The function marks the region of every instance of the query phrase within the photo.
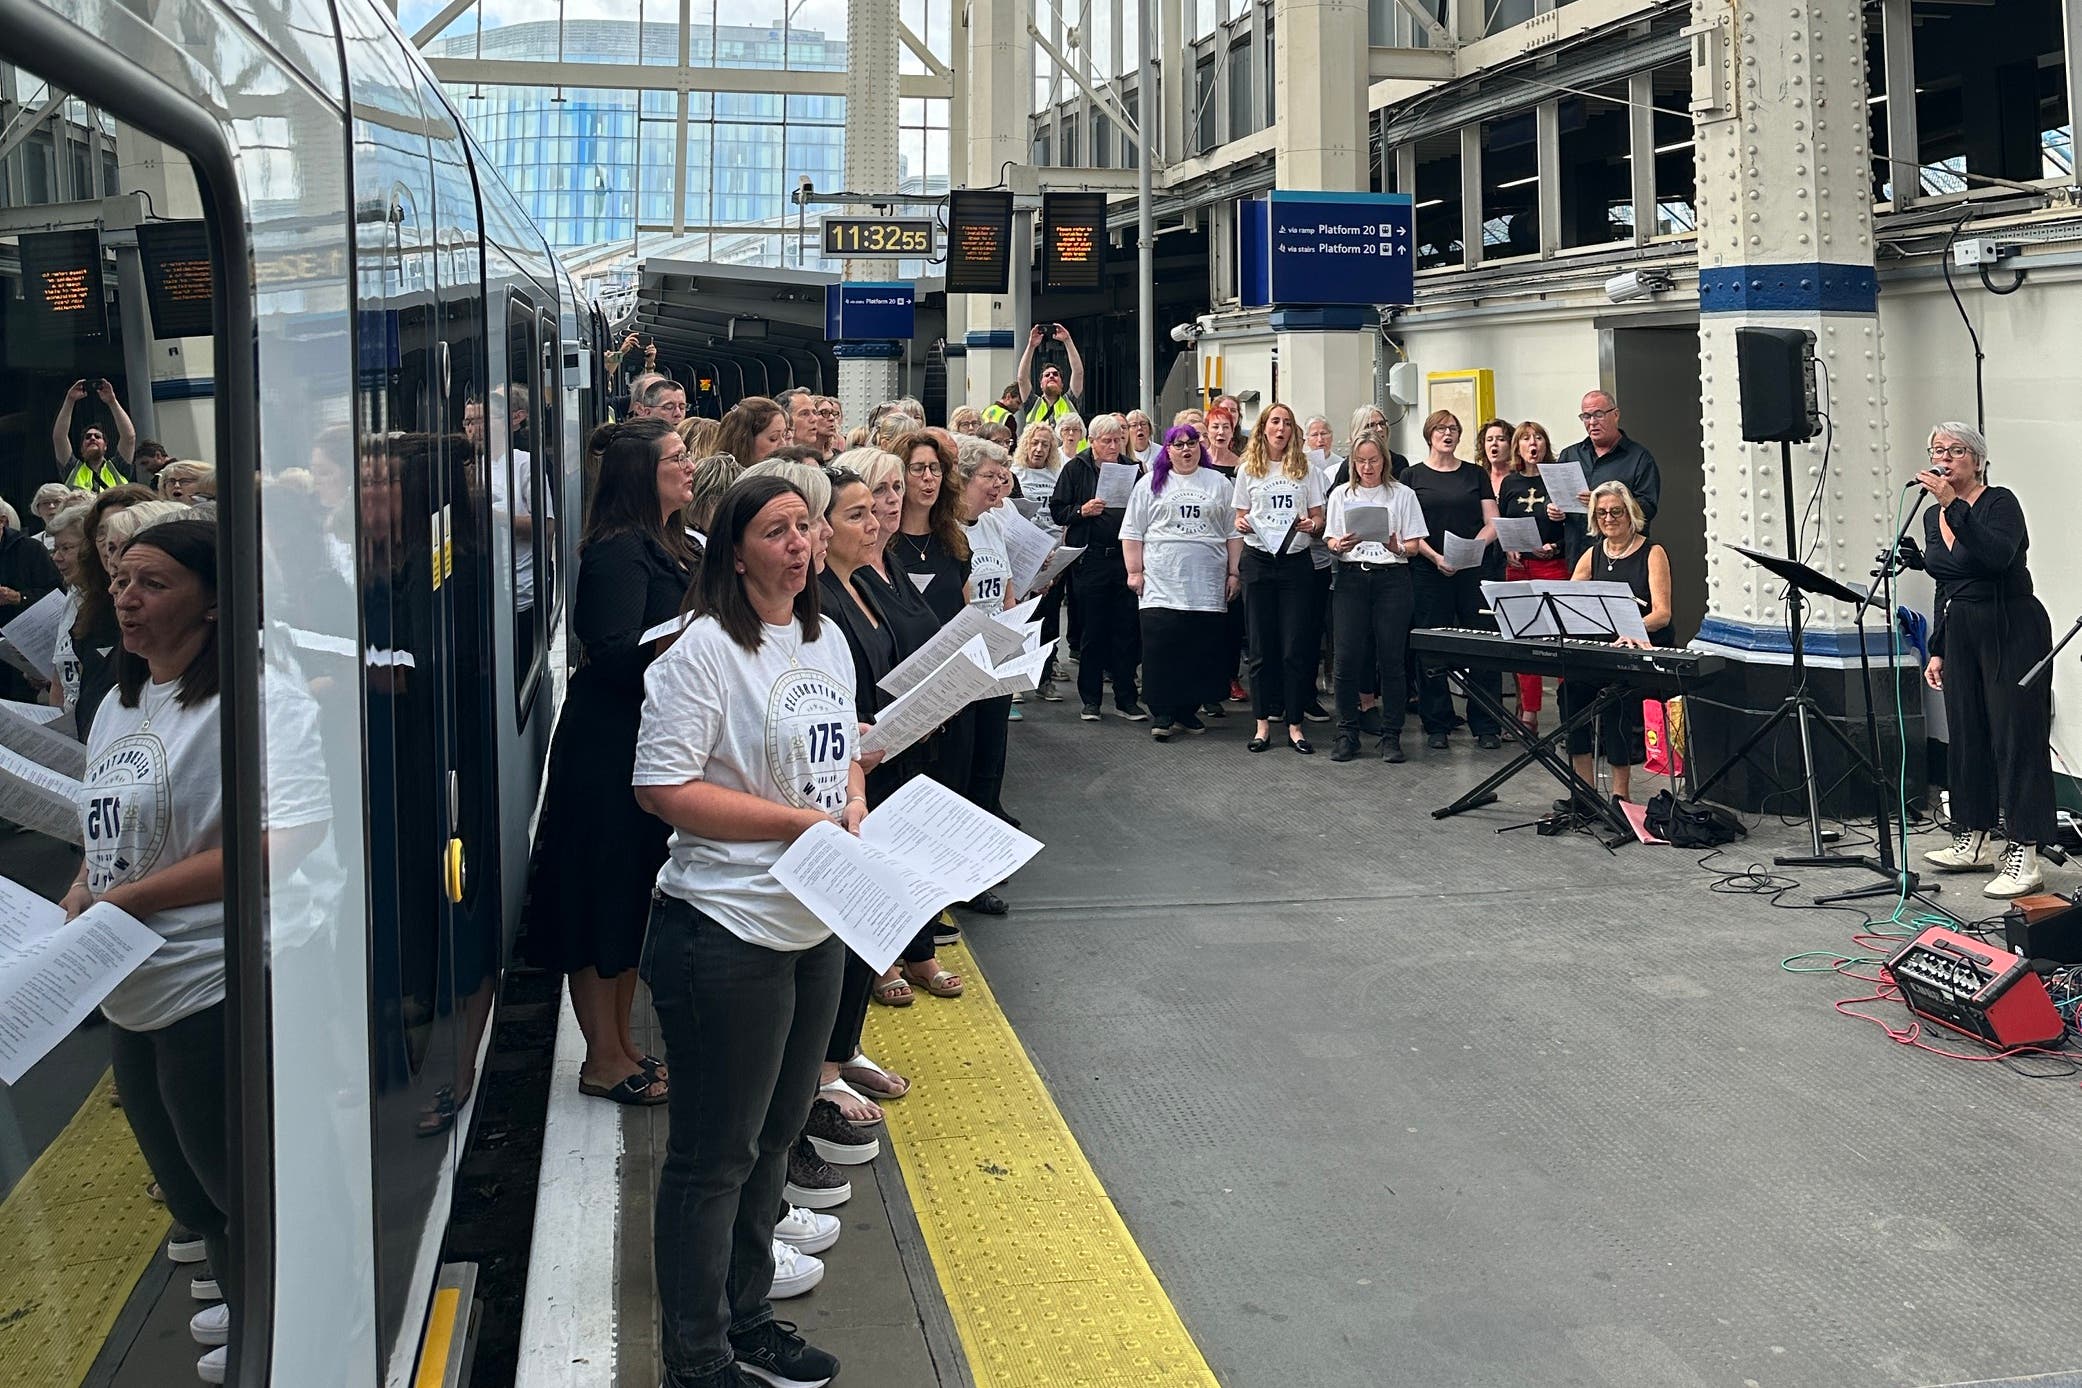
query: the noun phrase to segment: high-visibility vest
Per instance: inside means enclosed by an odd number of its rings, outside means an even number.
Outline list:
[[[112,455],[106,455],[97,469],[74,457],[75,465],[64,479],[68,486],[80,491],[97,491],[126,484],[128,480],[116,464]]]
[[[989,425],[1001,423],[1009,425],[1015,422],[1017,417],[1013,411],[997,403],[993,402],[981,411],[982,420]]]
[[[1068,395],[1059,396],[1051,403],[1045,396],[1036,394],[1024,420],[1029,424],[1052,423],[1064,416],[1076,413]]]

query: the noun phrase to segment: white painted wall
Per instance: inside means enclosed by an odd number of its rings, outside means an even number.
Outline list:
[[[1583,436],[1575,419],[1582,394],[1599,385],[1598,342],[1592,318],[1608,304],[1591,305],[1493,318],[1452,318],[1436,327],[1426,326],[1421,317],[1411,320],[1396,336],[1423,379],[1430,373],[1487,367],[1495,372],[1498,416],[1517,423],[1535,419],[1548,429],[1557,451]],[[1429,410],[1427,406],[1411,409],[1395,429],[1395,448],[1414,460],[1425,452],[1420,426]],[[1463,427],[1472,432],[1482,421],[1464,420]]]

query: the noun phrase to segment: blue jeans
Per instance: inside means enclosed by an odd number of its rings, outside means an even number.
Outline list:
[[[656,1196],[654,1250],[666,1369],[676,1377],[697,1379],[733,1362],[729,1338],[771,1321],[772,1234],[783,1199],[788,1154],[806,1122],[839,998],[846,949],[835,936],[805,951],[782,951],[748,944],[683,900],[655,893],[641,971],[649,988],[672,1068],[668,1146]]]

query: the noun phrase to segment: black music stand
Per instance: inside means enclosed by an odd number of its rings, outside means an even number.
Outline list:
[[[1854,765],[1877,783],[1885,780],[1878,767],[1823,712],[1807,687],[1805,651],[1805,595],[1811,594],[1847,603],[1862,610],[1869,597],[1798,561],[1738,545],[1727,546],[1787,584],[1790,619],[1793,687],[1777,709],[1694,791],[1694,798],[1705,799],[1713,787],[1790,717],[1797,726],[1812,852],[1806,856],[1779,856],[1773,860],[1780,866],[1834,867],[1866,865],[1859,857],[1826,854],[1821,835],[1822,818],[1815,775],[1810,716],[1841,746]],[[1858,630],[1862,650],[1863,627]]]

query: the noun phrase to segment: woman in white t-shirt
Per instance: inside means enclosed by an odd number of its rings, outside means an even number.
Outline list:
[[[130,914],[164,941],[104,999],[113,1068],[126,1119],[176,1221],[201,1236],[224,1300],[194,1315],[190,1329],[200,1343],[216,1345],[200,1366],[206,1380],[219,1382],[233,1309],[242,1303],[236,1263],[229,1255],[232,1190],[227,1133],[226,946],[215,526],[183,518],[140,532],[119,552],[110,587],[121,640],[112,695],[103,702],[91,732],[80,800],[84,862],[63,903],[69,919],[102,902]],[[310,701],[292,681],[269,678],[266,848],[277,883],[324,838],[331,810]]]
[[[1054,428],[1045,422],[1027,426],[1013,451],[1013,473],[1022,499],[1039,503],[1040,508],[1030,519],[1061,543],[1064,527],[1054,520],[1048,505],[1061,474],[1064,459]],[[1041,637],[1050,650],[1037,691],[1040,700],[1057,703],[1061,697],[1055,686],[1056,657],[1054,647],[1060,633],[1062,611],[1069,592],[1070,581],[1067,570],[1051,582],[1034,614],[1043,624]]]
[[[1293,410],[1275,403],[1260,417],[1236,472],[1232,500],[1238,529],[1246,540],[1240,573],[1249,617],[1248,683],[1257,727],[1247,749],[1262,753],[1270,744],[1270,725],[1277,720],[1287,724],[1289,745],[1302,754],[1314,753],[1301,724],[1314,698],[1319,635],[1320,594],[1308,538],[1323,531],[1324,499],[1321,477],[1309,466]]]
[[[1082,417],[1074,413],[1066,413],[1054,420],[1061,459],[1066,462],[1083,450],[1086,444],[1086,425]]]
[[[1365,712],[1360,706],[1362,688],[1372,686],[1381,696],[1378,753],[1383,761],[1394,763],[1405,760],[1400,740],[1407,703],[1405,656],[1416,606],[1406,547],[1428,535],[1428,527],[1414,493],[1390,476],[1388,446],[1381,432],[1361,432],[1350,444],[1350,479],[1331,490],[1327,505],[1327,545],[1340,564],[1333,596],[1335,666],[1334,681],[1339,734],[1331,759],[1341,763],[1357,758]],[[1354,533],[1354,509],[1377,508],[1386,511],[1386,537],[1362,539]]]
[[[53,684],[45,691],[45,702],[63,709],[69,718],[60,725],[68,729],[74,726],[69,717],[76,707],[79,695],[81,666],[72,635],[82,603],[83,571],[80,560],[85,543],[85,523],[92,509],[92,499],[65,506],[48,520],[44,533],[51,543],[50,555],[65,584],[65,605],[52,657]]]
[[[955,483],[960,489],[961,514],[970,551],[968,605],[997,613],[1015,605],[1009,559],[998,508],[1011,489],[1013,476],[1006,450],[986,439],[963,438],[958,451]],[[979,701],[973,705],[973,738],[968,776],[958,788],[977,807],[1015,824],[1001,803],[1013,697],[1005,695]]]
[[[1128,585],[1138,595],[1145,700],[1153,718],[1152,737],[1164,743],[1179,729],[1196,734],[1207,731],[1198,714],[1202,705],[1218,704],[1225,695],[1232,670],[1225,666],[1227,605],[1239,590],[1238,566],[1244,542],[1234,529],[1230,482],[1201,464],[1203,445],[1198,430],[1188,425],[1171,428],[1150,472],[1136,483],[1120,533]]]
[[[822,615],[811,568],[815,521],[801,493],[787,480],[771,475],[741,477],[719,504],[695,591],[696,621],[649,666],[633,779],[638,802],[673,828],[667,862],[659,873],[642,965],[673,1067],[668,1150],[659,1181],[655,1256],[667,1383],[685,1386],[733,1383],[733,1361],[801,1382],[829,1380],[839,1366],[772,1316],[773,1231],[783,1203],[789,1152],[805,1129],[837,1009],[846,950],[813,913],[777,882],[770,871],[790,843],[813,824],[835,820],[854,833],[867,810],[850,649],[834,623]]]

